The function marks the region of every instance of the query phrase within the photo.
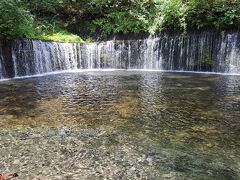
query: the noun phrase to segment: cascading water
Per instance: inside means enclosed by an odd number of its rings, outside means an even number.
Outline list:
[[[181,35],[175,35],[173,36],[164,34],[154,37],[150,37],[146,39],[134,40],[114,40],[105,42],[80,44],[81,43],[63,43],[23,40],[17,40],[12,43],[12,64],[14,77],[39,74],[62,70],[85,69],[104,69],[108,68],[121,69],[143,69],[166,70],[199,71],[205,71],[225,73],[240,73],[240,31],[233,32],[220,34],[207,32],[203,32],[199,34],[190,34],[185,36]],[[2,51],[2,46],[0,43],[0,78],[6,78],[5,71],[4,59]]]
[[[2,79],[6,77],[4,63],[3,52],[2,51],[3,47],[2,49],[2,44],[0,41],[0,79]]]
[[[0,79],[4,78],[4,74],[3,63],[3,58],[0,54]]]
[[[217,46],[218,52],[219,52],[215,58],[218,59],[216,66],[216,67],[220,69],[216,69],[216,71],[222,71],[221,67],[222,69],[225,65],[225,70],[224,68],[223,71],[233,73],[240,73],[240,37],[239,33],[235,33],[231,34],[227,34],[225,37],[223,34],[219,40],[218,47]]]
[[[32,41],[27,40],[25,41],[16,41],[14,44],[12,53],[13,59],[14,68],[15,76],[23,76],[36,74],[40,74],[60,70],[77,69],[79,60],[79,45],[76,43],[58,43],[54,42]]]

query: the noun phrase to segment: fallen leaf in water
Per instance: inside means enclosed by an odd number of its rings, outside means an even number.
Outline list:
[[[4,173],[0,174],[0,180],[9,180],[15,177],[18,177],[18,174],[16,173]]]

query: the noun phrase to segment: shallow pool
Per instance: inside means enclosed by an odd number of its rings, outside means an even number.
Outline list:
[[[19,173],[20,179],[102,179],[106,178],[113,179],[224,179],[240,179],[240,76],[229,76],[205,74],[160,72],[116,71],[101,72],[85,72],[58,74],[46,76],[0,82],[0,172],[9,171]]]

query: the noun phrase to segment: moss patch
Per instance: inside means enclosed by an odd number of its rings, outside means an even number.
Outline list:
[[[48,41],[63,42],[77,42],[84,43],[85,41],[78,36],[70,33],[64,32],[59,32],[55,33],[46,35],[41,35],[34,38],[34,39]]]

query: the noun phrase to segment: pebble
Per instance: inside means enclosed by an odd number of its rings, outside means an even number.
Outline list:
[[[135,171],[136,169],[134,166],[130,168],[130,171]]]
[[[150,167],[151,166],[153,165],[153,161],[152,157],[149,157],[146,159]]]
[[[162,178],[165,180],[165,179],[176,180],[175,173],[174,173],[170,172],[172,173],[162,175]]]

